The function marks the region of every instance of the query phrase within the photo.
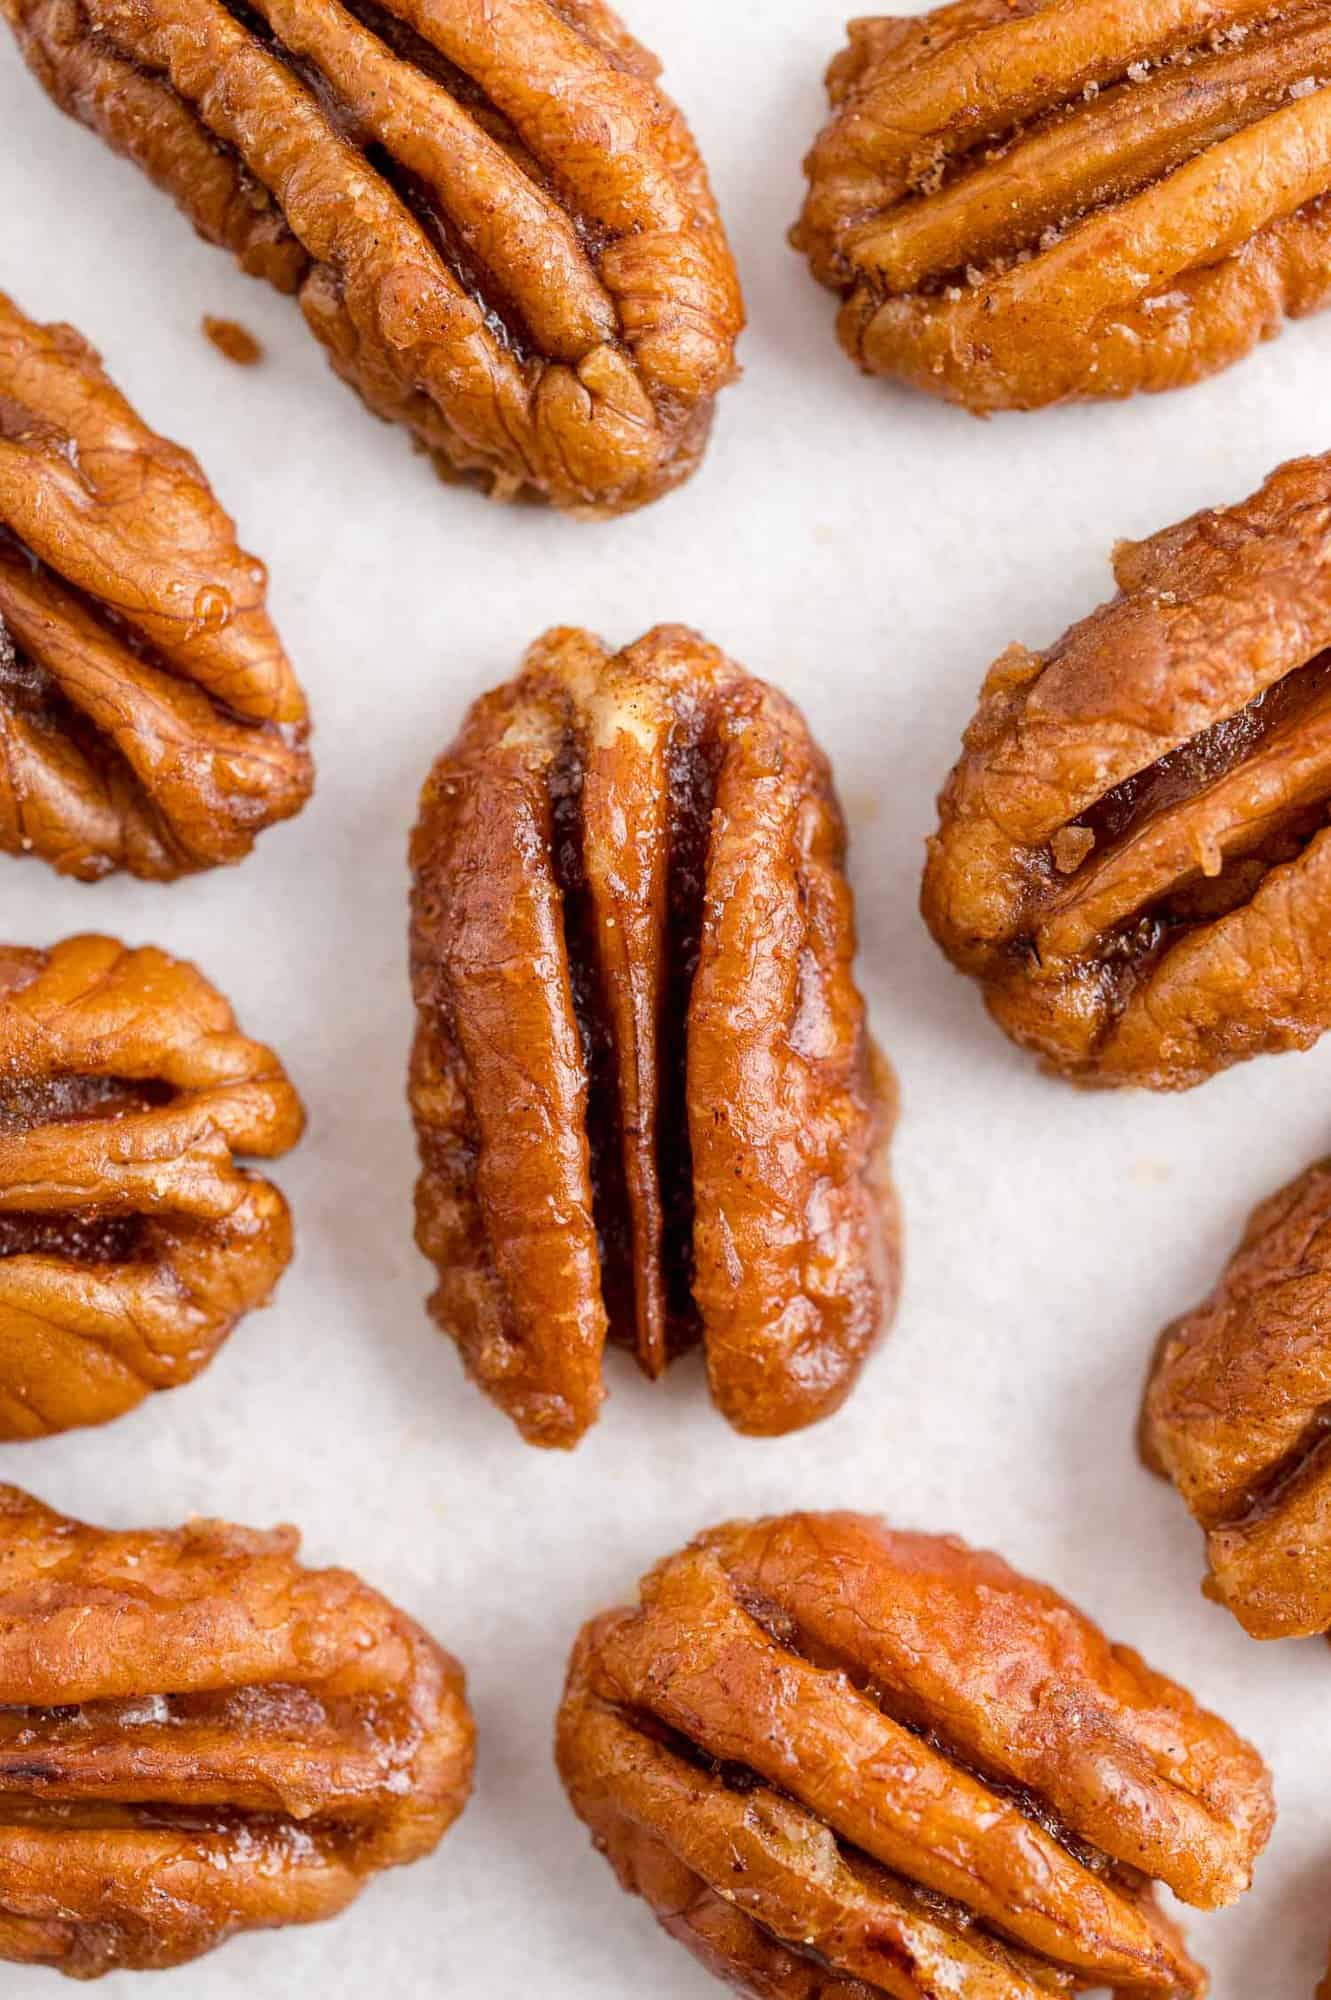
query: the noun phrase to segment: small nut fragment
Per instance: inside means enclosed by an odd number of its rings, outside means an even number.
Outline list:
[[[51,1967],[78,1978],[183,1965],[240,1932],[322,1920],[346,1908],[373,1873],[429,1854],[464,1806],[471,1786],[474,1732],[460,1667],[417,1625],[348,1571],[304,1569],[294,1528],[262,1532],[199,1519],[178,1530],[102,1531],[63,1517],[11,1486],[0,1489],[0,1960]]]
[[[1206,1594],[1227,1607],[1254,1638],[1305,1637],[1331,1630],[1331,1162],[1318,1162],[1257,1208],[1215,1289],[1201,1305],[1164,1330],[1143,1403],[1142,1442],[1147,1463],[1175,1484],[1205,1533],[1209,1567]]]
[[[1054,1593],[954,1539],[897,1532],[864,1515],[800,1514],[712,1529],[643,1580],[640,1606],[611,1611],[586,1626],[575,1648],[557,1730],[557,1763],[571,1802],[629,1891],[643,1895],[667,1930],[723,1980],[765,1999],[1026,2000],[1085,1988],[1190,2000],[1208,1985],[1153,1896],[1157,1881],[1198,1909],[1228,1905],[1245,1890],[1274,1819],[1269,1774],[1251,1746]]]
[[[793,237],[821,282],[844,298],[838,330],[845,350],[869,373],[892,376],[980,412],[1183,387],[1238,361],[1289,317],[1320,309],[1331,295],[1331,11],[1315,0],[956,0],[917,17],[856,20],[827,78],[834,114],[805,162],[811,188]]]
[[[291,1225],[286,1203],[274,1185],[235,1166],[235,1153],[274,1158],[296,1143],[304,1120],[300,1101],[273,1051],[240,1036],[230,1007],[194,968],[153,949],[130,950],[110,938],[84,936],[42,951],[0,946],[0,1440],[26,1439],[110,1420],[137,1405],[150,1392],[186,1384],[206,1366],[241,1316],[266,1301],[291,1257]]]
[[[163,881],[244,858],[262,829],[301,810],[312,786],[305,702],[265,608],[266,572],[236,545],[233,524],[217,503],[194,457],[147,428],[105,375],[94,351],[68,326],[36,326],[0,293],[0,852],[41,857],[62,872],[92,881],[118,870]]]
[[[942,799],[923,884],[923,915],[948,957],[983,983],[988,1007],[1007,1032],[1075,1081],[1182,1089],[1256,1054],[1309,1046],[1331,1019],[1331,454],[1287,463],[1243,504],[1204,512],[1139,544],[1120,544],[1113,559],[1120,592],[1041,655],[1013,646],[992,668]]]
[[[846,1397],[896,1298],[898,1224],[886,1159],[896,1097],[890,1072],[870,1041],[852,971],[855,939],[842,824],[828,768],[795,708],[691,632],[661,627],[617,656],[582,631],[552,631],[531,651],[519,678],[478,702],[427,781],[414,840],[413,973],[418,1019],[410,1091],[421,1147],[416,1239],[441,1276],[431,1309],[477,1380],[534,1444],[573,1446],[598,1414],[606,1337],[631,1346],[652,1379],[678,1351],[704,1344],[713,1399],[731,1422],[749,1434],[779,1434],[829,1415]]]
[[[446,477],[475,477],[501,499],[530,491],[573,513],[612,515],[646,503],[688,477],[703,456],[715,394],[731,379],[743,312],[737,276],[701,158],[680,113],[656,84],[660,65],[598,0],[161,0],[0,0],[32,69],[59,105],[134,160],[174,198],[204,237],[233,251],[247,270],[294,294],[335,369],[380,417],[406,425]]]

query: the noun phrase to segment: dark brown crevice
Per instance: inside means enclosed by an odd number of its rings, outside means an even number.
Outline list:
[[[59,1213],[0,1212],[0,1260],[27,1255],[52,1257],[84,1266],[125,1265],[142,1261],[148,1227],[142,1215],[108,1215],[93,1207]]]
[[[137,1079],[83,1074],[55,1075],[32,1083],[0,1080],[0,1134],[22,1133],[43,1125],[112,1120],[135,1113],[161,1108],[173,1101],[176,1093],[171,1085],[159,1079]]]
[[[1208,1523],[1208,1530],[1249,1528],[1277,1513],[1286,1499],[1301,1485],[1316,1481],[1323,1472],[1331,1468],[1331,1401],[1317,1408],[1295,1441],[1275,1461],[1257,1473],[1219,1519]]]

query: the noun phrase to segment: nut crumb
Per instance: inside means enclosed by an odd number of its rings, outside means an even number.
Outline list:
[[[205,315],[202,320],[202,329],[209,341],[225,359],[240,367],[252,367],[263,361],[265,351],[260,341],[245,328],[233,320]]]

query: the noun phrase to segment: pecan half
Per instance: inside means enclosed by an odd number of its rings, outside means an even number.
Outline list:
[[[11,1486],[0,1486],[0,1959],[50,1966],[75,1977],[181,1965],[243,1931],[324,1920],[347,1907],[373,1873],[429,1854],[462,1809],[470,1792],[474,1732],[460,1667],[420,1627],[348,1571],[303,1568],[295,1529],[260,1532],[199,1519],[178,1530],[102,1531],[63,1517]]]
[[[1331,1021],[1331,832],[1331,455],[1288,463],[1242,505],[1202,513],[1139,544],[1120,544],[1113,560],[1121,592],[1041,655],[1013,646],[991,669],[962,754],[944,789],[922,889],[925,919],[954,963],[982,980],[991,1012],[1009,1034],[1079,1081],[1183,1089],[1248,1056],[1310,1045]]]
[[[84,0],[0,0],[34,71],[62,108],[87,123],[170,192],[205,237],[235,251],[245,268],[296,294],[338,372],[379,416],[407,425],[445,476],[475,475],[501,498],[528,489],[575,513],[614,514],[647,502],[688,476],[702,457],[715,394],[730,378],[743,315],[737,277],[700,157],[681,115],[656,85],[659,66],[600,0]]]
[[[234,529],[191,455],[147,428],[106,376],[94,351],[69,326],[36,326],[0,293],[0,852],[37,855],[67,874],[94,881],[118,869],[159,881],[242,859],[262,829],[301,810],[312,786],[305,702],[265,608],[266,571],[236,545]]]
[[[201,1372],[243,1314],[266,1301],[292,1254],[287,1205],[274,1185],[235,1166],[234,1154],[275,1157],[295,1144],[304,1121],[300,1101],[274,1053],[239,1034],[231,1008],[194,968],[153,949],[130,950],[110,938],[85,936],[42,951],[0,946],[0,1440],[22,1439],[107,1421],[134,1407],[151,1391],[177,1387]]]
[[[1141,1432],[1144,1455],[1151,1467],[1173,1481],[1205,1531],[1210,1573],[1204,1588],[1256,1638],[1305,1637],[1331,1629],[1331,1162],[1318,1162],[1257,1208],[1215,1289],[1201,1305],[1169,1326],[1161,1337],[1146,1392]]]
[[[1182,387],[1233,363],[1290,317],[1320,309],[1331,291],[1331,5],[1315,0],[958,0],[912,19],[861,19],[827,77],[834,115],[805,163],[812,187],[794,237],[819,279],[845,299],[838,326],[844,348],[868,372],[893,376],[979,412]]]
[[[1026,2000],[1090,1988],[1180,2000],[1205,1993],[1206,1979],[1153,1899],[1157,1881],[1197,1908],[1218,1908],[1242,1894],[1274,1819],[1269,1778],[1257,1753],[1182,1690],[1105,1637],[1063,1598],[954,1539],[896,1532],[865,1516],[837,1512],[729,1524],[703,1535],[644,1579],[639,1607],[613,1610],[585,1627],[575,1649],[557,1731],[557,1762],[573,1805],[629,1890],[645,1896],[664,1926],[721,1977],[769,2000]]]
[[[683,628],[659,628],[617,656],[583,631],[552,631],[530,652],[520,677],[477,703],[427,781],[414,840],[413,977],[419,1017],[410,1089],[421,1147],[416,1239],[441,1276],[431,1307],[476,1379],[535,1444],[572,1446],[598,1413],[606,1337],[631,1346],[652,1379],[677,1352],[704,1343],[713,1399],[741,1431],[776,1435],[827,1415],[843,1401],[895,1300],[898,1228],[886,1157],[895,1104],[892,1075],[870,1041],[852,971],[855,939],[842,824],[826,762],[791,704]]]

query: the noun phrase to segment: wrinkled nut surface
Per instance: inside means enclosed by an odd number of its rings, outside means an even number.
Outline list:
[[[1257,1208],[1216,1288],[1203,1304],[1168,1327],[1160,1340],[1143,1407],[1142,1444],[1149,1465],[1172,1480],[1205,1531],[1210,1573],[1205,1587],[1255,1638],[1306,1637],[1331,1629],[1331,1162],[1318,1162]]]
[[[421,1149],[416,1238],[440,1273],[431,1311],[458,1343],[470,1373],[534,1444],[572,1446],[599,1412],[606,1337],[631,1347],[652,1379],[682,1350],[703,1343],[714,1401],[739,1430],[776,1435],[826,1416],[843,1401],[896,1298],[898,1224],[886,1159],[895,1102],[892,1075],[870,1041],[852,972],[855,938],[842,823],[827,765],[795,708],[683,628],[660,628],[616,656],[585,632],[552,631],[530,652],[520,677],[478,702],[427,781],[413,844],[413,978],[419,1018],[410,1089]]]
[[[0,852],[38,856],[66,874],[93,881],[117,870],[160,881],[243,859],[262,829],[301,810],[313,786],[305,702],[265,608],[267,572],[236,545],[234,529],[191,454],[148,429],[108,379],[92,349],[69,326],[36,326],[0,293]]]
[[[236,1167],[236,1154],[273,1158],[296,1143],[304,1120],[300,1102],[274,1052],[241,1036],[229,1006],[194,968],[153,949],[131,950],[109,938],[86,936],[40,951],[0,946],[0,1441],[33,1438],[118,1417],[150,1393],[187,1383],[208,1363],[241,1316],[267,1300],[292,1255],[291,1223],[285,1200],[271,1182]]]
[[[916,17],[856,20],[828,78],[834,115],[805,163],[812,186],[794,238],[820,280],[844,298],[838,329],[845,349],[867,372],[895,377],[979,412],[1182,387],[1233,363],[1292,317],[1321,308],[1331,291],[1331,10],[1321,0],[960,0]]]
[[[134,160],[177,201],[205,237],[234,251],[245,269],[294,294],[337,371],[379,416],[407,425],[446,475],[474,475],[502,498],[528,489],[571,511],[611,515],[645,503],[688,476],[703,454],[714,395],[730,378],[743,316],[737,277],[700,157],[680,113],[657,87],[658,63],[597,0],[261,0],[0,0],[34,72],[58,103]]]
[[[0,1489],[0,1959],[52,1967],[76,1977],[181,1965],[244,1931],[318,1921],[342,1911],[374,1872],[428,1855],[463,1808],[471,1785],[474,1733],[460,1668],[420,1627],[348,1571],[304,1569],[294,1529],[261,1532],[200,1519],[178,1530],[99,1531],[63,1517],[9,1485]]]
[[[1114,560],[1120,593],[1040,655],[1014,645],[991,668],[959,762],[946,783],[924,879],[922,911],[945,952],[983,984],[991,1012],[1010,1035],[1080,1082],[1186,1088],[1254,1054],[1309,1046],[1331,1022],[1331,635],[1331,455],[1290,462],[1242,505],[1202,513],[1139,544],[1119,544]]]
[[[722,1978],[768,2000],[1030,2000],[1087,1988],[1181,2000],[1206,1992],[1206,1979],[1153,1899],[1157,1882],[1197,1908],[1218,1908],[1242,1894],[1274,1819],[1269,1777],[1257,1753],[1183,1691],[1106,1638],[1064,1599],[955,1540],[894,1531],[865,1516],[799,1514],[713,1529],[644,1579],[639,1607],[614,1610],[586,1626],[576,1646],[557,1730],[558,1766],[574,1807],[628,1890],[644,1896],[665,1928]]]

